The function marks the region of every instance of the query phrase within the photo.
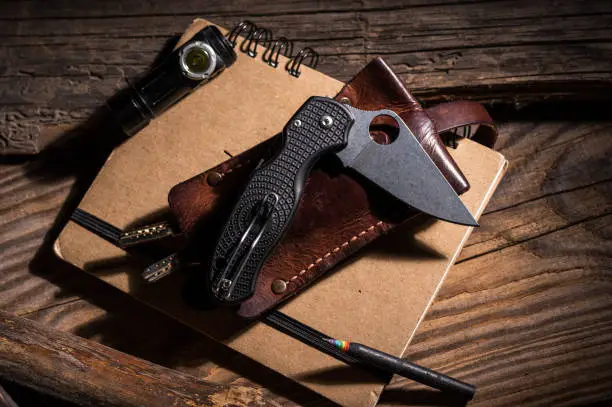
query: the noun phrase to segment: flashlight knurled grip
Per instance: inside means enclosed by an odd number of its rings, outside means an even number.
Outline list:
[[[231,43],[215,26],[207,26],[194,35],[191,39],[172,52],[165,60],[125,89],[110,99],[108,105],[120,126],[129,137],[133,135],[148,125],[150,121],[186,96],[198,87],[212,79],[236,61],[237,56]],[[189,66],[181,58],[185,49],[189,50],[199,47],[203,57],[199,60],[212,65],[200,72],[189,72]]]

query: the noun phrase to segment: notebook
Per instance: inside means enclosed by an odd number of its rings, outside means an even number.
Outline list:
[[[343,83],[302,65],[299,77],[291,76],[283,68],[288,60],[280,55],[278,68],[239,52],[238,61],[218,78],[195,91],[113,152],[79,205],[84,210],[122,229],[167,212],[167,193],[172,186],[226,160],[229,153],[236,154],[280,132],[288,119],[312,95],[332,97],[341,90]],[[434,220],[426,229],[409,223],[399,228],[281,307],[281,311],[296,319],[332,336],[366,344],[397,356],[404,353],[451,266],[470,235],[471,228]],[[68,222],[53,246],[59,257],[159,310],[340,404],[354,406],[374,406],[386,383],[362,370],[350,367],[262,323],[256,322],[245,323],[228,310],[205,312],[191,309],[184,304],[179,293],[183,276],[175,273],[155,284],[146,284],[140,279],[143,263],[73,222]],[[471,184],[471,189],[461,197],[469,210],[478,218],[495,190],[507,166],[506,160],[499,153],[464,138],[451,153]],[[198,18],[182,37],[181,43],[210,22]],[[381,249],[386,243],[406,249],[404,254],[392,255]],[[427,247],[429,255],[411,255],[416,247]],[[469,382],[469,377],[458,378]]]

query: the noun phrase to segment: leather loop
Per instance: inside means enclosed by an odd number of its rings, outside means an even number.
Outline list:
[[[498,136],[494,122],[484,107],[480,103],[469,101],[455,101],[453,102],[443,103],[426,109],[427,113],[435,125],[437,132],[440,134],[451,132],[460,138],[465,134],[469,138],[492,149]],[[469,127],[477,127],[477,131],[460,132],[459,129]]]
[[[414,96],[409,93],[399,78],[381,58],[375,58],[350,81],[340,92],[335,99],[341,101],[348,102],[353,106],[363,110],[377,110],[383,107],[391,108],[401,117],[453,187],[459,194],[469,190],[469,183],[446,149],[431,119]]]

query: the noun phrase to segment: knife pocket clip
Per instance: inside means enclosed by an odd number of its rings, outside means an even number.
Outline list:
[[[270,223],[274,209],[279,199],[278,195],[274,193],[268,193],[261,201],[254,211],[254,214],[247,228],[241,237],[237,245],[228,255],[229,259],[226,263],[224,259],[218,259],[225,263],[221,271],[221,275],[214,287],[213,292],[220,299],[228,300],[233,292],[237,282],[250,259],[252,254]]]

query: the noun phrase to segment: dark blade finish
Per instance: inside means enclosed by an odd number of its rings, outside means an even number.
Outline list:
[[[385,190],[416,209],[448,221],[473,226],[478,225],[442,174],[401,119],[391,111],[366,112],[351,108],[328,98],[311,97],[296,113],[283,130],[281,147],[276,155],[256,169],[234,207],[217,242],[210,264],[209,281],[212,293],[219,302],[236,304],[252,296],[261,267],[291,224],[304,190],[304,186],[314,164],[325,154],[336,153],[347,167],[351,167]],[[393,117],[400,126],[398,138],[388,145],[379,145],[370,138],[369,125],[373,119],[381,114]]]
[[[350,132],[348,146],[337,154],[346,167],[350,167],[402,201],[418,210],[440,219],[461,225],[479,226],[457,194],[410,130],[398,115],[391,110],[363,111],[349,107],[356,120]],[[378,144],[369,136],[369,127],[372,120],[381,115],[393,117],[399,125],[399,134],[392,143],[385,145]]]

